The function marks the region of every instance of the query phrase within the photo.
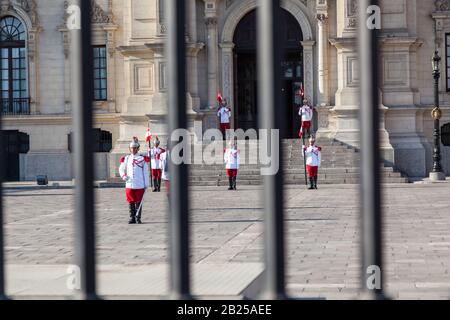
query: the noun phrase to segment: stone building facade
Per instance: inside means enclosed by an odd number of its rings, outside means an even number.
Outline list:
[[[7,161],[12,180],[34,180],[37,174],[47,174],[50,180],[72,179],[70,136],[72,129],[70,90],[70,36],[65,22],[67,18],[67,3],[61,0],[0,0],[0,18],[6,30],[23,30],[22,35],[1,39],[3,128],[8,134],[7,143],[11,152]],[[93,46],[95,51],[96,97],[94,104],[94,126],[98,133],[96,143],[98,149],[95,158],[98,180],[117,175],[117,158],[124,153],[132,135],[143,139],[149,124],[153,135],[166,136],[165,118],[167,101],[166,63],[164,56],[164,38],[168,22],[164,18],[164,0],[93,0]],[[433,53],[437,47],[442,58],[441,68],[440,97],[443,114],[442,124],[450,123],[450,67],[450,1],[381,0],[380,75],[383,118],[381,122],[383,157],[411,177],[425,177],[431,168],[433,86],[431,64]],[[356,45],[357,0],[282,0],[283,16],[280,34],[286,54],[283,59],[283,104],[280,108],[287,120],[284,138],[294,138],[299,128],[294,108],[299,101],[297,92],[304,87],[305,94],[318,109],[316,127],[319,136],[333,138],[358,147],[358,56]],[[230,102],[233,111],[232,128],[256,129],[257,106],[256,63],[256,0],[186,0],[187,28],[186,34],[188,79],[187,106],[189,125],[192,130],[204,130],[217,126],[214,108],[219,90]],[[450,148],[443,148],[443,166],[450,174]],[[202,123],[201,128],[195,127],[194,123]],[[14,63],[22,67],[15,70]],[[21,74],[15,78],[14,70]]]

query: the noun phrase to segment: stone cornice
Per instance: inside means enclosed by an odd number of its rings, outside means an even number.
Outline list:
[[[118,51],[123,55],[127,57],[134,56],[151,56],[153,55],[153,51],[145,45],[132,45],[128,46],[122,46],[116,47],[117,51]]]
[[[384,46],[407,46],[413,48],[418,48],[424,44],[423,40],[421,40],[415,37],[380,37],[379,39],[380,43]]]
[[[349,48],[355,47],[357,44],[357,39],[354,37],[346,37],[344,38],[332,38],[329,40],[330,44],[334,46],[338,49]]]
[[[72,125],[72,116],[66,114],[58,115],[32,115],[10,116],[2,116],[2,120],[5,126],[12,125]],[[98,123],[104,123],[117,124],[119,121],[120,114],[110,113],[98,113],[94,112],[93,117],[94,125]]]

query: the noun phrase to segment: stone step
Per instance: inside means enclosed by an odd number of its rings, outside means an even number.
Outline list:
[[[359,179],[353,178],[346,178],[342,180],[336,180],[322,179],[321,181],[319,177],[319,185],[322,184],[332,185],[333,184],[358,184],[360,183]],[[190,181],[188,185],[195,186],[228,186],[228,180],[223,180],[217,181]],[[384,177],[386,178],[382,178],[382,183],[394,184],[403,183],[408,183],[408,179],[406,178]],[[242,180],[238,178],[237,181],[237,185],[261,185],[263,181],[259,180]],[[301,179],[293,180],[294,179],[284,181],[284,185],[305,185],[304,178]]]
[[[320,168],[320,172],[324,174],[336,174],[355,173],[359,173],[359,168]],[[190,175],[208,175],[222,173],[226,172],[224,167],[221,167],[216,170],[200,169],[189,170]],[[240,175],[246,174],[255,175],[260,175],[260,169],[246,169],[241,168],[239,171]],[[300,174],[304,172],[303,166],[300,168],[297,167],[293,168],[289,168],[284,170],[284,174]],[[392,167],[385,167],[380,169],[382,173],[396,173],[401,174],[394,171]]]
[[[339,180],[351,178],[359,179],[360,175],[359,173],[328,173],[324,174],[319,172],[318,178],[323,180],[328,179],[335,180]],[[212,181],[224,179],[227,179],[226,173],[224,172],[215,175],[190,175],[189,179],[192,181]],[[238,176],[240,180],[260,180],[264,177],[260,175],[246,174],[239,173]],[[293,179],[293,180],[304,179],[304,173],[299,173],[293,174],[285,174],[284,178],[288,180]],[[397,178],[401,178],[401,174],[397,172],[390,173],[386,173],[382,174],[382,177]]]

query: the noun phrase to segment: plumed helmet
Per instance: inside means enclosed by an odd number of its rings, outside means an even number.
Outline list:
[[[133,139],[129,146],[131,148],[136,148],[140,147],[140,145],[137,137],[133,137]]]

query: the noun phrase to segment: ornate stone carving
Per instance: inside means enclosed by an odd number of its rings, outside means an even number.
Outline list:
[[[356,0],[347,0],[346,15],[346,28],[348,28],[353,29],[357,27],[357,23],[358,5],[358,1]]]
[[[450,0],[436,0],[434,1],[435,5],[435,10],[438,11],[450,11]]]
[[[97,4],[95,0],[92,0],[92,10],[91,15],[92,23],[107,24],[114,24],[115,20],[113,15],[111,11],[107,13]]]
[[[19,8],[26,12],[30,19],[33,27],[37,27],[39,23],[39,21],[37,9],[37,5],[35,0],[2,0],[0,3],[0,12],[15,11]]]
[[[217,25],[217,18],[216,18],[208,17],[210,18],[205,18],[205,22],[206,26],[211,27]]]
[[[326,23],[328,19],[328,16],[324,14],[317,14],[317,20],[321,23]]]
[[[358,1],[356,0],[348,0],[347,5],[347,16],[350,17],[356,16],[358,12]]]

